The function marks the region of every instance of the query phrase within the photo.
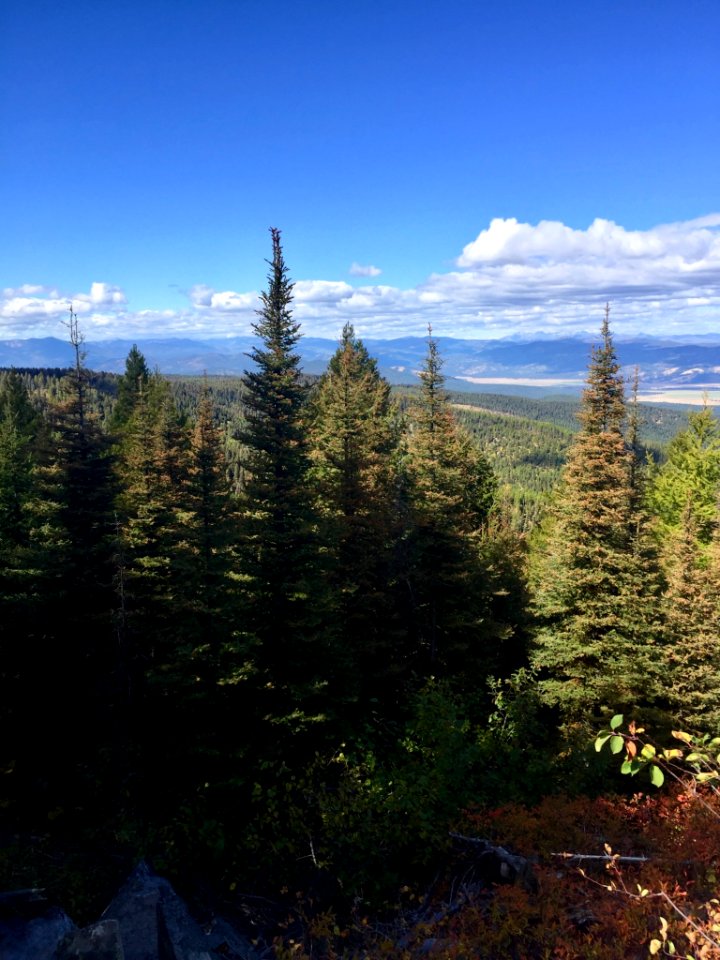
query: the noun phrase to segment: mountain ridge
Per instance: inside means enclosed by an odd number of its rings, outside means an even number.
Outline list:
[[[585,377],[594,337],[580,336],[518,340],[514,338],[488,340],[436,337],[443,360],[443,371],[448,379],[462,382],[466,390],[483,389],[485,385],[514,383],[543,388],[580,390]],[[151,367],[157,367],[163,374],[202,375],[240,375],[250,364],[248,355],[255,341],[250,335],[222,339],[166,338],[116,339],[85,342],[86,362],[92,369],[122,373],[129,348],[136,342]],[[617,356],[628,374],[637,365],[644,388],[665,389],[688,387],[720,389],[720,337],[689,335],[685,338],[653,337],[616,338]],[[380,371],[393,383],[415,383],[426,353],[426,337],[401,337],[389,340],[363,338],[368,351],[377,359]],[[0,340],[0,367],[61,367],[73,365],[73,353],[70,344],[56,337]],[[338,345],[336,340],[306,336],[301,338],[298,345],[305,373],[321,374]]]

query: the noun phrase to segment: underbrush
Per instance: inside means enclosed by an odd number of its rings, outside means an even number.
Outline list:
[[[715,895],[720,854],[720,822],[708,801],[680,789],[657,796],[581,798],[552,797],[529,809],[517,803],[491,810],[467,810],[462,829],[531,859],[533,882],[508,885],[488,883],[480,863],[458,856],[427,896],[405,886],[394,922],[379,923],[359,912],[342,927],[330,911],[312,912],[312,904],[299,903],[287,935],[275,944],[280,960],[386,957],[397,960],[434,956],[457,960],[631,960],[647,956],[653,940],[652,952],[677,953],[707,960],[720,956],[703,934],[715,935],[719,917]]]

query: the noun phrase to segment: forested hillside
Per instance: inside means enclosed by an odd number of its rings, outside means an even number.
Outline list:
[[[69,320],[76,365],[69,371],[4,371],[0,380],[0,699],[1,747],[0,889],[41,886],[81,916],[95,916],[122,874],[142,855],[171,877],[201,911],[227,910],[281,957],[586,957],[608,960],[639,956],[658,932],[659,892],[666,913],[683,903],[672,937],[687,954],[713,932],[711,897],[720,851],[717,763],[702,752],[720,728],[720,425],[708,406],[688,414],[638,406],[626,393],[606,312],[581,403],[447,394],[438,342],[430,335],[418,390],[394,393],[350,324],[322,376],[309,381],[300,370],[292,284],[275,229],[267,288],[262,296],[251,366],[242,379],[166,380],[133,348],[119,379],[87,371],[76,317]],[[478,839],[532,857],[518,886],[496,887],[507,875],[467,856]],[[582,877],[556,853],[606,857],[613,872]],[[644,741],[670,742],[699,746],[688,762]],[[654,794],[666,761],[676,777],[673,789]],[[593,747],[596,734],[610,723],[608,756]],[[612,858],[617,852],[649,858],[626,868]]]
[[[510,510],[514,525],[527,530],[539,520],[559,480],[573,436],[579,428],[579,400],[570,396],[549,397],[540,399],[498,394],[477,394],[448,391],[448,397],[457,419],[473,436],[492,466]],[[239,483],[240,445],[238,441],[244,420],[243,381],[240,377],[205,376],[197,377],[172,376],[167,378],[179,415],[192,421],[196,419],[203,397],[209,400],[214,421],[222,433],[225,452],[236,487]],[[689,407],[641,403],[639,440],[646,456],[662,462],[666,442],[687,426]],[[61,380],[69,371],[61,369],[20,368],[16,370],[36,407],[43,409],[59,393]],[[112,417],[120,379],[119,375],[88,371],[90,390],[88,398],[91,409],[104,420]],[[404,386],[391,388],[401,413],[418,393],[418,388]],[[316,383],[317,377],[307,377],[308,384]]]

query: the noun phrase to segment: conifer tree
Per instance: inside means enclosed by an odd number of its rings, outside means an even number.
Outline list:
[[[690,414],[687,428],[676,435],[668,445],[666,461],[653,476],[648,495],[650,509],[659,516],[663,534],[679,533],[684,523],[683,519],[688,503],[693,515],[698,538],[702,543],[709,544],[714,526],[716,505],[720,496],[720,425],[707,401],[701,410]]]
[[[593,349],[580,415],[581,428],[570,451],[555,519],[555,528],[546,545],[537,596],[541,627],[538,633],[534,659],[544,678],[541,685],[547,702],[559,706],[566,719],[589,718],[600,706],[628,706],[653,699],[651,646],[658,634],[658,605],[655,601],[660,588],[657,564],[647,546],[648,540],[645,524],[638,526],[637,499],[632,480],[635,465],[624,432],[626,421],[624,386],[609,327],[608,309],[601,330],[601,345]]]
[[[189,436],[177,413],[167,381],[154,374],[138,395],[133,412],[124,426],[119,451],[117,471],[121,489],[117,502],[122,535],[125,621],[132,638],[133,659],[167,664],[167,644],[177,647],[173,638],[191,628],[184,605],[187,594],[184,582],[190,560],[186,528],[190,515],[187,490],[189,467]],[[139,683],[143,669],[137,677]]]
[[[115,430],[122,428],[129,420],[149,382],[150,374],[145,358],[134,343],[126,359],[125,371],[118,383],[117,399],[112,418],[111,427]]]
[[[273,228],[267,290],[261,294],[262,308],[253,329],[260,342],[249,354],[256,368],[244,374],[244,399],[247,423],[241,439],[245,447],[245,482],[240,501],[243,514],[241,524],[241,568],[247,587],[243,624],[255,646],[254,659],[258,693],[268,706],[258,708],[275,723],[287,723],[292,730],[302,729],[318,712],[318,703],[324,704],[328,679],[333,670],[321,621],[326,610],[322,577],[312,563],[318,560],[313,550],[315,531],[310,487],[305,408],[308,389],[300,371],[300,357],[296,349],[300,335],[298,323],[292,318],[292,285],[284,259],[279,230]]]
[[[3,377],[0,387],[0,542],[7,547],[26,542],[28,518],[25,507],[30,496],[33,484],[32,476],[41,418],[30,403],[27,392],[19,375],[13,369]]]
[[[231,578],[235,557],[237,514],[231,492],[221,431],[214,422],[212,405],[206,388],[200,402],[197,419],[191,433],[189,453],[188,504],[192,519],[186,529],[194,558],[192,575],[186,582],[194,612],[196,644],[206,649],[205,662],[211,661],[215,680],[220,647],[228,640],[234,613],[232,597],[237,593]]]
[[[96,769],[87,763],[87,757],[96,755],[105,742],[112,699],[115,643],[112,620],[114,604],[114,482],[110,441],[90,403],[89,375],[84,362],[83,339],[74,310],[70,307],[69,336],[75,355],[74,369],[63,378],[61,399],[49,408],[50,448],[38,472],[39,497],[32,522],[45,541],[39,572],[43,601],[38,610],[42,633],[44,667],[36,691],[38,715],[43,716],[66,747],[62,753],[50,747],[38,751],[37,762],[58,791],[56,803],[64,793],[80,804],[102,785]]]
[[[34,537],[33,506],[39,492],[37,477],[37,450],[41,419],[31,405],[21,378],[14,370],[0,378],[0,605],[2,612],[0,619],[0,726],[4,732],[0,749],[0,765],[6,773],[16,773],[33,748],[28,733],[33,712],[31,705],[36,693],[33,677],[37,672],[39,659],[43,654],[36,631],[42,622],[43,582],[39,574],[44,550]],[[6,799],[16,792],[6,775],[5,786]]]
[[[323,538],[328,555],[327,574],[338,624],[339,644],[345,654],[348,685],[372,690],[380,672],[386,672],[391,664],[391,639],[396,628],[393,615],[394,546],[398,536],[398,413],[390,395],[390,388],[350,324],[344,326],[341,342],[313,394],[309,412],[312,474],[322,521]]]
[[[683,727],[717,735],[720,728],[720,579],[720,540],[716,534],[708,551],[700,546],[691,490],[688,495],[680,531],[669,537],[665,547],[667,587],[663,597],[666,613],[667,639],[664,662],[667,680],[665,694],[674,721]]]
[[[404,460],[409,512],[407,595],[417,646],[416,656],[423,669],[435,671],[444,667],[447,672],[459,674],[474,668],[477,675],[487,674],[496,652],[488,648],[492,641],[483,623],[487,616],[487,599],[483,590],[478,551],[483,527],[493,503],[496,484],[491,468],[470,437],[456,422],[445,391],[437,342],[430,336],[425,364],[421,374],[420,399],[411,411],[411,422]]]

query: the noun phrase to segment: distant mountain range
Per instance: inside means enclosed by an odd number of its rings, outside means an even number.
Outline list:
[[[502,384],[503,392],[516,392],[515,387],[534,388],[539,392],[569,392],[580,389],[585,376],[593,338],[584,337],[484,340],[437,338],[449,386],[467,390],[485,390]],[[720,335],[615,340],[618,357],[628,373],[637,365],[645,388],[662,389],[720,387]],[[151,366],[166,374],[201,375],[238,375],[250,365],[247,355],[255,342],[252,337],[234,337],[221,340],[167,339],[138,339],[137,344]],[[427,350],[425,337],[406,337],[392,340],[365,339],[365,345],[378,362],[381,372],[394,384],[415,382]],[[0,367],[67,367],[74,362],[69,343],[52,338],[0,341]],[[88,365],[93,369],[121,373],[133,341],[118,339],[85,343]],[[298,342],[305,372],[320,374],[337,347],[337,341],[305,336]]]

